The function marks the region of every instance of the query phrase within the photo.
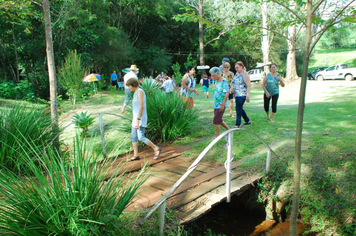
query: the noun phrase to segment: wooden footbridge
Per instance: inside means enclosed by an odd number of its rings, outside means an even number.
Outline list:
[[[267,148],[267,158],[266,171],[269,171],[269,166],[272,150],[264,141],[254,134],[249,131],[242,128],[235,128],[222,133],[219,137],[215,138],[199,156],[194,160],[180,156],[189,146],[178,147],[166,146],[162,146],[162,152],[159,160],[153,160],[153,153],[151,149],[144,149],[139,154],[142,160],[130,162],[126,162],[130,156],[123,155],[116,160],[117,164],[121,163],[126,163],[120,171],[125,172],[127,176],[134,175],[140,170],[143,165],[148,164],[151,175],[141,188],[139,193],[125,211],[132,211],[140,209],[147,209],[151,208],[145,218],[146,220],[156,209],[160,208],[160,227],[163,235],[164,215],[166,207],[175,210],[176,215],[180,218],[180,223],[183,224],[192,221],[210,210],[215,205],[224,200],[229,202],[231,195],[240,195],[262,177],[261,173],[251,175],[239,168],[240,162],[232,159],[233,132],[238,131],[246,131],[256,136]],[[227,160],[224,165],[208,162],[202,160],[206,154],[218,141],[226,136],[227,134],[229,145],[227,153]]]

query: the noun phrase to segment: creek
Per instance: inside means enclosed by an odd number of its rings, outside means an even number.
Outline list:
[[[251,188],[239,196],[231,196],[231,203],[221,202],[215,206],[207,213],[193,222],[185,225],[185,229],[188,230],[190,235],[198,236],[199,235],[203,236],[208,235],[220,236],[224,235],[229,236],[289,236],[289,222],[287,221],[281,223],[271,220],[266,220],[266,215],[263,203],[257,202],[257,194],[254,188]],[[298,232],[301,232],[303,225],[298,222]]]

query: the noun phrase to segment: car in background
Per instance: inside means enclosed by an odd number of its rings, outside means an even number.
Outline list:
[[[253,70],[249,70],[248,72],[250,79],[251,82],[257,82],[261,81],[264,77],[265,76],[262,70],[263,69],[251,69]]]
[[[351,68],[346,64],[338,64],[336,65],[328,67],[326,70],[321,71],[316,74],[316,79],[319,81],[321,81],[325,79],[344,79],[348,81],[354,80],[355,77],[356,79],[356,68]]]
[[[311,72],[308,73],[308,79],[311,80],[316,80],[316,74],[321,71],[326,70],[324,69],[328,68],[328,66],[323,66],[325,67],[319,67],[315,69]]]

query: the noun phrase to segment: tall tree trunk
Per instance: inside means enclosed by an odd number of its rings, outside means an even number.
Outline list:
[[[200,65],[205,65],[204,56],[204,29],[203,25],[199,20],[199,41],[200,61]],[[202,18],[204,13],[203,10],[203,0],[199,0],[199,4],[198,9],[200,18],[201,16]]]
[[[268,17],[267,12],[267,2],[264,1],[261,7],[262,13],[262,38],[261,47],[263,54],[263,64],[265,64],[264,68],[264,72],[267,74],[269,71],[269,66],[265,65],[269,62],[269,53],[270,49],[269,38],[269,33],[267,29],[268,28],[267,17]]]
[[[53,49],[52,30],[50,14],[50,5],[49,0],[43,0],[43,7],[45,23],[46,46],[48,71],[49,77],[50,94],[51,108],[52,130],[53,128],[54,133],[58,133],[58,113],[57,90],[57,86],[55,70],[54,55]],[[55,147],[59,148],[59,139],[58,136],[54,142]]]
[[[296,49],[295,45],[296,37],[296,25],[292,25],[288,27],[288,39],[290,40],[287,40],[288,44],[288,54],[287,59],[286,78],[287,80],[298,79],[299,77],[297,73],[296,64]],[[294,1],[290,1],[290,9],[295,12],[296,6],[296,2]]]
[[[302,79],[300,87],[299,103],[298,107],[297,120],[296,134],[295,141],[295,149],[294,170],[293,193],[292,213],[290,219],[290,236],[297,236],[297,221],[299,209],[300,187],[301,160],[302,134],[304,113],[306,88],[307,80],[308,68],[310,56],[309,52],[311,40],[311,34],[312,12],[312,0],[307,0],[307,19],[305,32],[306,34],[305,41],[305,45],[303,51],[303,64]]]
[[[14,45],[15,59],[16,65],[15,70],[16,74],[14,78],[14,83],[20,82],[19,81],[19,72],[18,55],[17,46],[15,34],[14,29],[14,24],[12,24],[12,33]]]

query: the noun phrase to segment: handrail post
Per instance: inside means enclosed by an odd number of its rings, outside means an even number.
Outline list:
[[[99,117],[100,129],[101,137],[103,152],[103,156],[106,157],[106,149],[104,135],[104,126],[103,122],[102,115],[103,114],[99,113]]]
[[[166,202],[165,200],[160,207],[159,210],[159,235],[162,236],[164,235],[164,230],[165,218]]]
[[[267,174],[270,170],[271,156],[271,150],[268,150],[267,153],[266,168],[266,172]]]
[[[233,158],[232,150],[233,146],[233,132],[232,132],[228,134],[228,150],[227,154],[226,177],[226,193],[227,203],[229,203],[231,199],[231,162]]]

